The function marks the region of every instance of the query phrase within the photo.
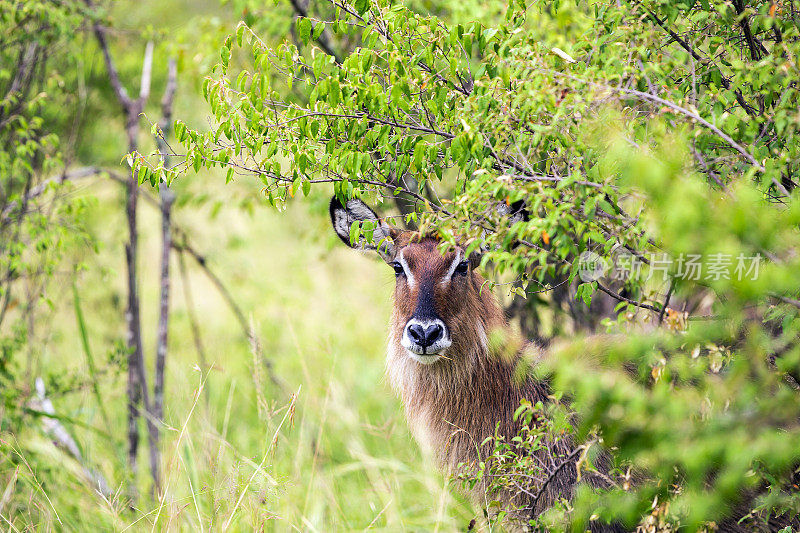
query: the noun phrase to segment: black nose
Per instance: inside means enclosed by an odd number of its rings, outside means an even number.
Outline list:
[[[424,348],[428,347],[440,340],[443,334],[443,330],[442,326],[438,324],[434,324],[424,328],[419,324],[414,323],[409,325],[407,329],[409,337],[418,345]]]

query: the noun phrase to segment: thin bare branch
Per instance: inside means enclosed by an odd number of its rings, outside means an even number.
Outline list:
[[[609,289],[604,286],[599,282],[597,282],[597,286],[600,290],[618,301],[627,303],[631,305],[652,311],[656,313],[660,313],[661,309],[654,306],[627,298]]]
[[[793,306],[800,309],[800,300],[780,295],[774,294],[773,293],[772,297],[782,302]]]
[[[700,62],[707,67],[712,67],[720,70],[720,79],[725,89],[733,90],[737,102],[750,116],[755,116],[759,113],[744,100],[742,93],[737,89],[731,89],[731,81],[721,73],[721,69],[710,60],[700,55],[688,42],[683,39],[652,11],[640,3],[651,19],[655,21],[657,25],[670,35],[670,37],[692,56],[696,60]]]
[[[151,85],[154,43],[152,41],[148,41],[146,45],[144,58],[143,61],[142,72],[140,84],[139,99],[141,102],[145,102],[149,97]]]
[[[46,192],[52,186],[62,185],[64,182],[77,180],[84,178],[96,176],[104,171],[98,167],[91,166],[78,168],[71,170],[65,170],[59,175],[46,179],[36,186],[31,188],[28,192],[22,199],[22,203],[25,204]],[[7,204],[0,214],[0,225],[11,216],[12,212],[21,204],[17,201],[12,201]]]
[[[660,104],[696,121],[704,126],[713,132],[730,146],[742,155],[753,167],[762,172],[766,169],[748,151],[720,129],[697,114],[670,101],[655,95],[633,89],[621,87],[615,87],[579,78],[571,75],[556,71],[548,70],[551,74],[594,86],[646,100]],[[788,191],[780,185],[783,193],[788,195]]]
[[[132,105],[132,101],[127,92],[120,79],[118,71],[111,56],[107,40],[107,29],[98,22],[96,20],[93,24],[93,30],[98,43],[101,49],[111,85],[118,100],[127,113],[128,108]],[[95,6],[92,0],[85,0],[86,5],[93,10]]]
[[[219,277],[208,267],[206,258],[184,240],[180,243],[174,243],[173,246],[177,251],[188,253],[201,268],[216,287],[219,292],[223,297],[234,314],[245,336],[251,344],[254,342],[259,343],[258,339],[254,338],[255,332],[251,329],[243,312],[230,292]],[[271,361],[267,358],[263,358],[263,362],[267,369],[271,380],[279,389],[282,393],[287,390],[283,382],[274,371]]]
[[[172,244],[172,223],[171,218],[172,206],[175,198],[174,191],[163,185],[160,189],[160,207],[162,219],[162,241],[161,258],[159,316],[154,381],[154,392],[153,415],[157,420],[163,420],[164,406],[164,386],[165,370],[168,342],[169,317],[170,279],[170,267],[169,263]],[[170,58],[168,79],[161,105],[163,113],[156,141],[165,167],[169,164],[169,155],[166,143],[166,137],[171,126],[173,102],[177,85],[177,69],[175,60]]]
[[[554,469],[550,473],[543,483],[539,487],[537,492],[530,506],[535,509],[539,500],[545,493],[545,491],[548,486],[556,477],[559,472],[566,467],[571,464],[576,467],[577,466],[573,463],[588,445],[584,445],[576,448],[568,457],[564,458],[558,466]]]

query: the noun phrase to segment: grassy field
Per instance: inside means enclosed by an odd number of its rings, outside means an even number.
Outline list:
[[[27,484],[30,501],[7,501],[0,512],[18,530],[31,525],[52,530],[125,529],[327,531],[335,530],[446,531],[464,528],[475,513],[421,454],[407,431],[401,407],[383,378],[383,358],[393,276],[383,263],[341,247],[321,212],[326,198],[296,205],[281,214],[259,205],[250,217],[234,206],[240,198],[257,193],[245,184],[224,187],[216,178],[198,178],[189,185],[215,194],[233,207],[221,207],[212,219],[209,208],[182,209],[176,218],[178,225],[195,228],[196,247],[207,255],[209,267],[222,276],[259,334],[261,355],[270,361],[283,386],[275,385],[219,293],[196,265],[188,263],[189,279],[208,365],[203,367],[192,339],[183,285],[173,256],[174,292],[168,361],[163,469],[167,488],[162,499],[149,499],[146,445],[140,447],[138,485],[142,494],[134,514],[127,509],[124,470],[125,416],[124,377],[115,371],[113,345],[123,340],[123,273],[121,197],[113,184],[85,185],[97,199],[90,204],[92,228],[102,246],[96,254],[86,247],[77,259],[94,266],[79,274],[78,291],[91,346],[100,367],[100,392],[112,426],[106,427],[91,388],[74,312],[70,305],[71,287],[54,283],[47,296],[57,304],[41,329],[41,367],[32,374],[77,377],[62,383],[51,377],[50,386],[69,390],[54,403],[58,415],[81,421],[86,427],[70,426],[89,465],[100,469],[118,494],[106,501],[89,486],[77,463],[48,442],[40,427],[30,427],[9,449],[32,468],[2,473],[0,492],[14,484]],[[147,206],[142,212],[142,317],[148,364],[152,369],[156,327],[158,254],[157,213]]]
[[[124,245],[127,236],[121,187],[105,179],[85,180],[67,189],[70,197],[86,200],[86,229],[95,242],[72,245],[44,289],[31,284],[30,291],[42,291],[41,313],[23,363],[29,386],[42,375],[56,412],[79,445],[86,465],[105,476],[114,493],[106,498],[94,490],[78,462],[52,444],[37,418],[20,434],[0,434],[0,530],[84,531],[217,530],[329,531],[370,530],[401,531],[448,531],[464,529],[476,512],[420,452],[407,430],[401,406],[383,378],[385,343],[393,278],[391,270],[375,259],[349,251],[335,238],[327,219],[327,197],[319,195],[277,214],[260,197],[257,181],[244,179],[226,187],[221,176],[202,174],[177,183],[176,224],[187,229],[197,250],[206,256],[210,268],[222,278],[261,340],[254,352],[230,308],[205,273],[187,257],[188,280],[206,359],[204,365],[193,342],[186,292],[176,255],[172,256],[173,286],[162,446],[165,490],[161,498],[151,495],[144,424],[138,460],[136,510],[129,510],[124,357],[126,299]],[[160,229],[159,213],[144,201],[140,209],[140,255],[143,339],[148,369],[152,372],[156,340]],[[150,0],[116,7],[124,43],[124,27],[139,28],[155,18],[176,31],[187,31],[195,17],[221,10],[216,2],[162,4]],[[124,148],[122,121],[112,108],[92,111],[77,157],[119,167]],[[197,79],[183,77],[174,114],[190,123],[203,122],[207,115]],[[75,285],[91,351],[96,361],[100,401],[95,394],[73,302],[73,271],[80,269]],[[270,361],[283,386],[272,383],[263,360]],[[136,72],[136,62],[123,65],[123,75]],[[187,57],[186,72],[203,68]],[[136,56],[117,44],[119,57]]]

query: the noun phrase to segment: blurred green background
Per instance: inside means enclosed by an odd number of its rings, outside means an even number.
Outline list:
[[[333,530],[444,531],[464,528],[476,513],[421,453],[409,435],[400,404],[383,379],[385,342],[394,275],[383,263],[343,247],[331,230],[327,214],[328,196],[322,192],[279,213],[267,206],[255,178],[224,184],[224,174],[205,173],[174,185],[178,198],[173,216],[175,225],[189,230],[191,245],[206,257],[209,268],[221,277],[262,343],[254,350],[220,292],[193,260],[186,258],[187,286],[175,253],[172,257],[172,294],[166,381],[162,468],[166,491],[163,499],[151,498],[144,422],[140,427],[137,509],[130,511],[126,462],[125,330],[125,243],[127,239],[123,187],[103,176],[67,184],[58,197],[82,208],[80,234],[64,247],[51,275],[40,288],[32,281],[27,288],[41,291],[43,303],[29,331],[25,355],[14,371],[25,389],[40,375],[57,414],[78,443],[86,465],[103,473],[114,493],[107,497],[96,492],[75,458],[53,444],[36,417],[17,433],[0,431],[0,529],[54,531],[222,530],[329,531]],[[148,1],[111,3],[107,17],[113,22],[109,42],[124,85],[135,95],[146,35],[157,36],[152,92],[140,138],[144,148],[152,143],[146,120],[158,121],[168,53],[180,58],[174,116],[201,128],[209,115],[201,93],[201,79],[217,59],[216,48],[248,7],[212,1]],[[61,139],[66,166],[99,165],[127,176],[124,121],[90,30],[77,37],[77,60],[62,67],[63,83],[77,91],[54,120],[78,137]],[[159,294],[160,212],[144,200],[139,209],[142,333],[147,369],[154,366]],[[94,395],[73,302],[72,278],[77,267],[76,288],[98,374],[99,392],[112,425],[106,428]],[[264,2],[262,8],[276,18],[265,21],[288,30],[293,21],[289,6]],[[187,289],[200,328],[205,365],[197,350],[190,325]],[[23,303],[14,295],[7,324],[22,316]],[[265,361],[272,365],[283,386],[271,382]],[[1,332],[10,339],[11,326]]]
[[[340,530],[441,531],[493,528],[412,442],[399,404],[382,375],[393,272],[376,258],[349,251],[332,233],[326,209],[333,187],[314,178],[334,179],[341,197],[378,198],[364,174],[393,180],[382,214],[418,193],[452,211],[417,206],[410,219],[449,238],[487,249],[482,261],[498,295],[530,296],[502,302],[522,335],[552,348],[535,375],[546,374],[555,396],[567,398],[578,441],[589,435],[613,449],[626,481],[609,491],[578,490],[573,500],[548,510],[544,525],[581,532],[590,517],[620,519],[649,531],[710,530],[746,515],[759,532],[799,513],[800,322],[798,228],[800,2],[625,0],[524,1],[354,0],[347,16],[327,2],[292,0],[153,1],[0,0],[0,529],[59,531],[227,530],[322,531]],[[147,42],[154,43],[151,92],[140,114],[131,105],[139,167],[138,257],[144,363],[152,391],[156,364],[162,223],[155,178],[164,176],[175,194],[169,335],[160,449],[161,492],[153,488],[146,421],[139,417],[137,440],[128,435],[128,350],[125,183],[130,175],[125,113],[110,78],[98,34],[103,33],[123,86],[136,98]],[[688,279],[679,266],[651,281],[655,268],[627,279],[578,280],[576,259],[589,249],[609,261],[623,248],[638,257],[737,254],[765,258],[760,277]],[[175,169],[164,171],[155,140],[170,58],[177,62]],[[513,224],[495,206],[524,199],[531,217]],[[486,461],[531,478],[524,447],[520,456]],[[345,61],[341,66],[320,51],[328,37]],[[59,184],[65,172],[83,168],[89,176]],[[234,170],[239,163],[260,166],[261,178]],[[650,479],[627,483],[635,467],[646,469]],[[127,457],[130,440],[139,444],[135,468]],[[434,135],[415,122],[423,108]],[[390,28],[378,38],[375,20]],[[253,32],[242,39],[240,20]],[[102,475],[109,490],[95,490]]]

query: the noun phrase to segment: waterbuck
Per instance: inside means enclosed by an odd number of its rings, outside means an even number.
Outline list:
[[[343,206],[335,197],[330,204],[330,215],[335,232],[349,247],[376,251],[396,273],[396,283],[389,335],[386,369],[389,380],[402,399],[410,428],[417,441],[433,455],[443,470],[451,473],[460,465],[473,464],[491,454],[492,444],[483,442],[497,429],[508,440],[518,433],[519,427],[513,415],[523,398],[533,403],[550,401],[546,384],[530,378],[516,379],[515,374],[522,351],[510,357],[492,356],[489,337],[492,332],[510,330],[502,309],[490,290],[480,290],[485,280],[475,271],[477,257],[466,257],[460,246],[442,256],[437,239],[390,227],[360,200],[350,200]],[[535,455],[539,463],[546,466],[536,482],[524,489],[489,495],[516,509],[522,509],[525,517],[536,516],[560,498],[571,498],[577,480],[575,444],[566,438],[552,440]],[[358,243],[351,243],[350,232],[354,221],[373,228],[372,244],[362,237]],[[582,478],[596,487],[606,486],[606,476],[587,474]],[[617,527],[591,523],[592,531],[618,531]],[[529,343],[523,349],[536,357],[542,353]],[[477,486],[474,495],[482,503],[485,496]]]

